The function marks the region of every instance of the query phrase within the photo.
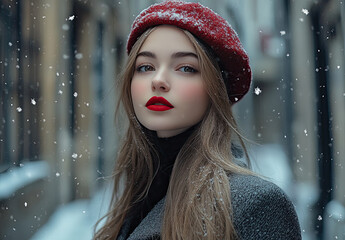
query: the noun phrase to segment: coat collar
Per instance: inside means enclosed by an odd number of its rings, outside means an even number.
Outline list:
[[[128,240],[136,240],[151,239],[155,237],[160,237],[161,233],[161,228],[163,220],[164,207],[165,203],[165,197],[157,203],[154,207],[141,222],[130,235],[127,239]],[[121,240],[126,238],[122,237],[128,235],[128,232],[123,232],[123,233],[117,240]],[[123,229],[130,229],[125,225],[129,226],[130,222],[131,221],[126,221],[126,222],[123,227]]]
[[[128,237],[131,220],[127,218],[124,223],[119,237],[118,236],[117,240],[137,240],[154,239],[161,236],[161,230],[163,219],[165,204],[166,196],[159,201],[141,222]],[[236,159],[234,161],[239,161],[238,164],[246,167],[246,164],[240,160]],[[236,201],[232,203],[236,206]],[[233,196],[236,195],[236,191],[235,191]]]

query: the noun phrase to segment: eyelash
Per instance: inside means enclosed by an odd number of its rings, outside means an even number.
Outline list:
[[[178,69],[179,70],[180,70],[184,68],[185,70],[181,72],[190,73],[196,73],[199,71],[194,68],[190,66],[183,66]],[[189,69],[189,71],[186,71],[186,69]]]
[[[184,66],[180,67],[176,70],[180,70],[181,72],[188,73],[196,73],[199,71],[194,68],[190,66]],[[138,72],[141,72],[154,71],[154,67],[153,67],[150,65],[141,65],[136,68],[137,73]],[[185,70],[182,70],[183,69]]]
[[[136,70],[138,72],[143,72],[152,71],[152,69],[155,69],[150,65],[141,65],[137,67]],[[148,68],[151,68],[151,70],[146,69]]]

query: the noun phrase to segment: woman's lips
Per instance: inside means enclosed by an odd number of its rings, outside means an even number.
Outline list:
[[[168,101],[163,97],[159,97],[155,96],[151,98],[150,98],[146,104],[145,106],[150,110],[155,111],[166,111],[171,109],[175,107]]]

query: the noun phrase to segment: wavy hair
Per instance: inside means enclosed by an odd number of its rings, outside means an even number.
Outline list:
[[[248,161],[248,155],[243,140],[232,113],[231,106],[223,79],[215,57],[209,49],[188,31],[183,30],[194,46],[198,56],[201,75],[208,93],[210,101],[210,106],[201,122],[183,146],[176,159],[172,172],[166,197],[161,236],[162,240],[199,239],[236,239],[236,233],[234,228],[231,201],[229,175],[233,173],[252,174],[251,171],[234,163],[234,158],[230,150],[232,140],[236,138],[242,146]],[[129,55],[120,83],[120,97],[117,110],[122,105],[129,121],[127,132],[120,149],[114,170],[114,185],[112,198],[109,211],[105,218],[105,224],[94,234],[94,239],[111,240],[118,236],[127,215],[134,205],[145,197],[153,180],[156,170],[151,153],[154,153],[154,149],[143,132],[134,112],[130,89],[132,77],[134,73],[136,57],[147,36],[156,28],[151,28],[141,35],[134,45]]]

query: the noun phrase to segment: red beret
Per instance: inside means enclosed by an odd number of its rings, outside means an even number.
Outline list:
[[[136,18],[132,26],[131,32],[128,39],[127,46],[127,53],[129,53],[139,36],[149,28],[158,25],[173,25],[190,32],[213,50],[215,55],[219,58],[219,65],[222,71],[230,101],[234,103],[241,99],[248,91],[250,86],[252,73],[249,64],[249,59],[239,39],[237,34],[232,28],[228,22],[219,15],[210,9],[198,3],[178,1],[165,1],[165,2],[152,5],[140,13]]]

